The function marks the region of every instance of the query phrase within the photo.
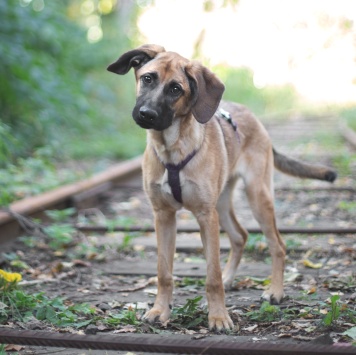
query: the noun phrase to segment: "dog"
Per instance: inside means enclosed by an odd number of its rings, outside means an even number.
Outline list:
[[[272,277],[270,287],[262,294],[262,298],[274,304],[279,304],[284,296],[283,282],[286,248],[276,225],[273,192],[273,168],[296,177],[318,179],[333,182],[338,174],[325,166],[307,164],[280,154],[273,147],[268,134],[263,126],[247,108],[239,104],[221,101],[225,87],[215,74],[197,61],[191,61],[158,45],[148,44],[127,52],[106,68],[111,72],[122,75],[134,68],[137,86],[136,91],[136,102],[132,114],[134,120],[141,127],[147,130],[147,142],[142,165],[144,189],[151,203],[154,216],[158,255],[158,292],[153,307],[145,313],[144,319],[151,323],[158,321],[164,323],[169,320],[172,306],[173,282],[173,264],[176,234],[176,211],[184,207],[193,213],[199,225],[207,265],[206,288],[209,328],[218,331],[233,329],[233,323],[225,307],[225,290],[231,288],[248,234],[238,221],[233,210],[232,196],[237,179],[243,180],[250,207],[264,234],[267,238],[272,259]],[[221,272],[219,239],[220,225],[227,234],[232,245],[225,268]]]

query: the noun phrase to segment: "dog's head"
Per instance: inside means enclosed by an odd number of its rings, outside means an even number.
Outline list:
[[[199,123],[206,123],[213,116],[218,106],[224,91],[224,85],[211,71],[197,62],[192,62],[173,52],[166,52],[163,47],[155,45],[145,45],[125,53],[115,62],[108,66],[108,70],[119,75],[125,74],[133,67],[135,71],[137,86],[137,93],[136,104],[133,110],[133,117],[137,124],[146,129],[153,129],[161,131],[169,127],[175,119],[185,116],[191,112]]]

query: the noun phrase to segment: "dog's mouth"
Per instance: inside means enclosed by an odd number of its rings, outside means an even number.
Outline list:
[[[142,128],[147,129],[155,129],[154,124],[144,121],[136,120],[135,121],[137,124],[138,125]]]

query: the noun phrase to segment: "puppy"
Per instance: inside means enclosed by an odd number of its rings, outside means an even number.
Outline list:
[[[231,329],[233,324],[225,307],[225,290],[231,287],[248,236],[247,232],[239,223],[233,210],[232,197],[237,179],[243,180],[251,209],[263,232],[267,238],[272,258],[272,279],[270,287],[262,294],[262,298],[273,303],[279,303],[284,296],[283,279],[286,249],[276,225],[273,196],[273,173],[274,167],[285,173],[298,177],[334,181],[337,173],[325,167],[307,164],[287,157],[274,150],[265,128],[244,106],[234,103],[221,101],[225,86],[211,71],[197,62],[192,62],[173,52],[167,52],[163,47],[156,45],[145,45],[125,53],[107,69],[122,76],[134,67],[137,86],[137,100],[132,114],[136,123],[147,131],[147,145],[143,158],[143,185],[153,207],[158,251],[158,293],[153,307],[143,317],[150,323],[157,321],[166,322],[171,315],[173,286],[173,261],[175,250],[176,228],[175,212],[184,207],[192,212],[198,221],[207,264],[206,288],[209,316],[209,327],[218,331]],[[219,237],[220,225],[228,235],[231,243],[231,249],[226,266],[221,273]]]

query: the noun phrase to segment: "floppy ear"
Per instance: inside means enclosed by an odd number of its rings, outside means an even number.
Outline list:
[[[141,67],[149,61],[153,59],[157,54],[161,52],[165,52],[165,48],[161,46],[150,44],[144,45],[138,48],[125,53],[115,62],[109,65],[107,69],[109,71],[121,75],[126,74],[133,66],[136,70]]]
[[[191,84],[194,103],[192,109],[193,114],[196,120],[201,123],[205,123],[209,121],[215,113],[221,100],[225,87],[215,74],[205,67],[198,63],[194,63],[191,65],[187,66],[185,70],[187,75],[190,80]]]

